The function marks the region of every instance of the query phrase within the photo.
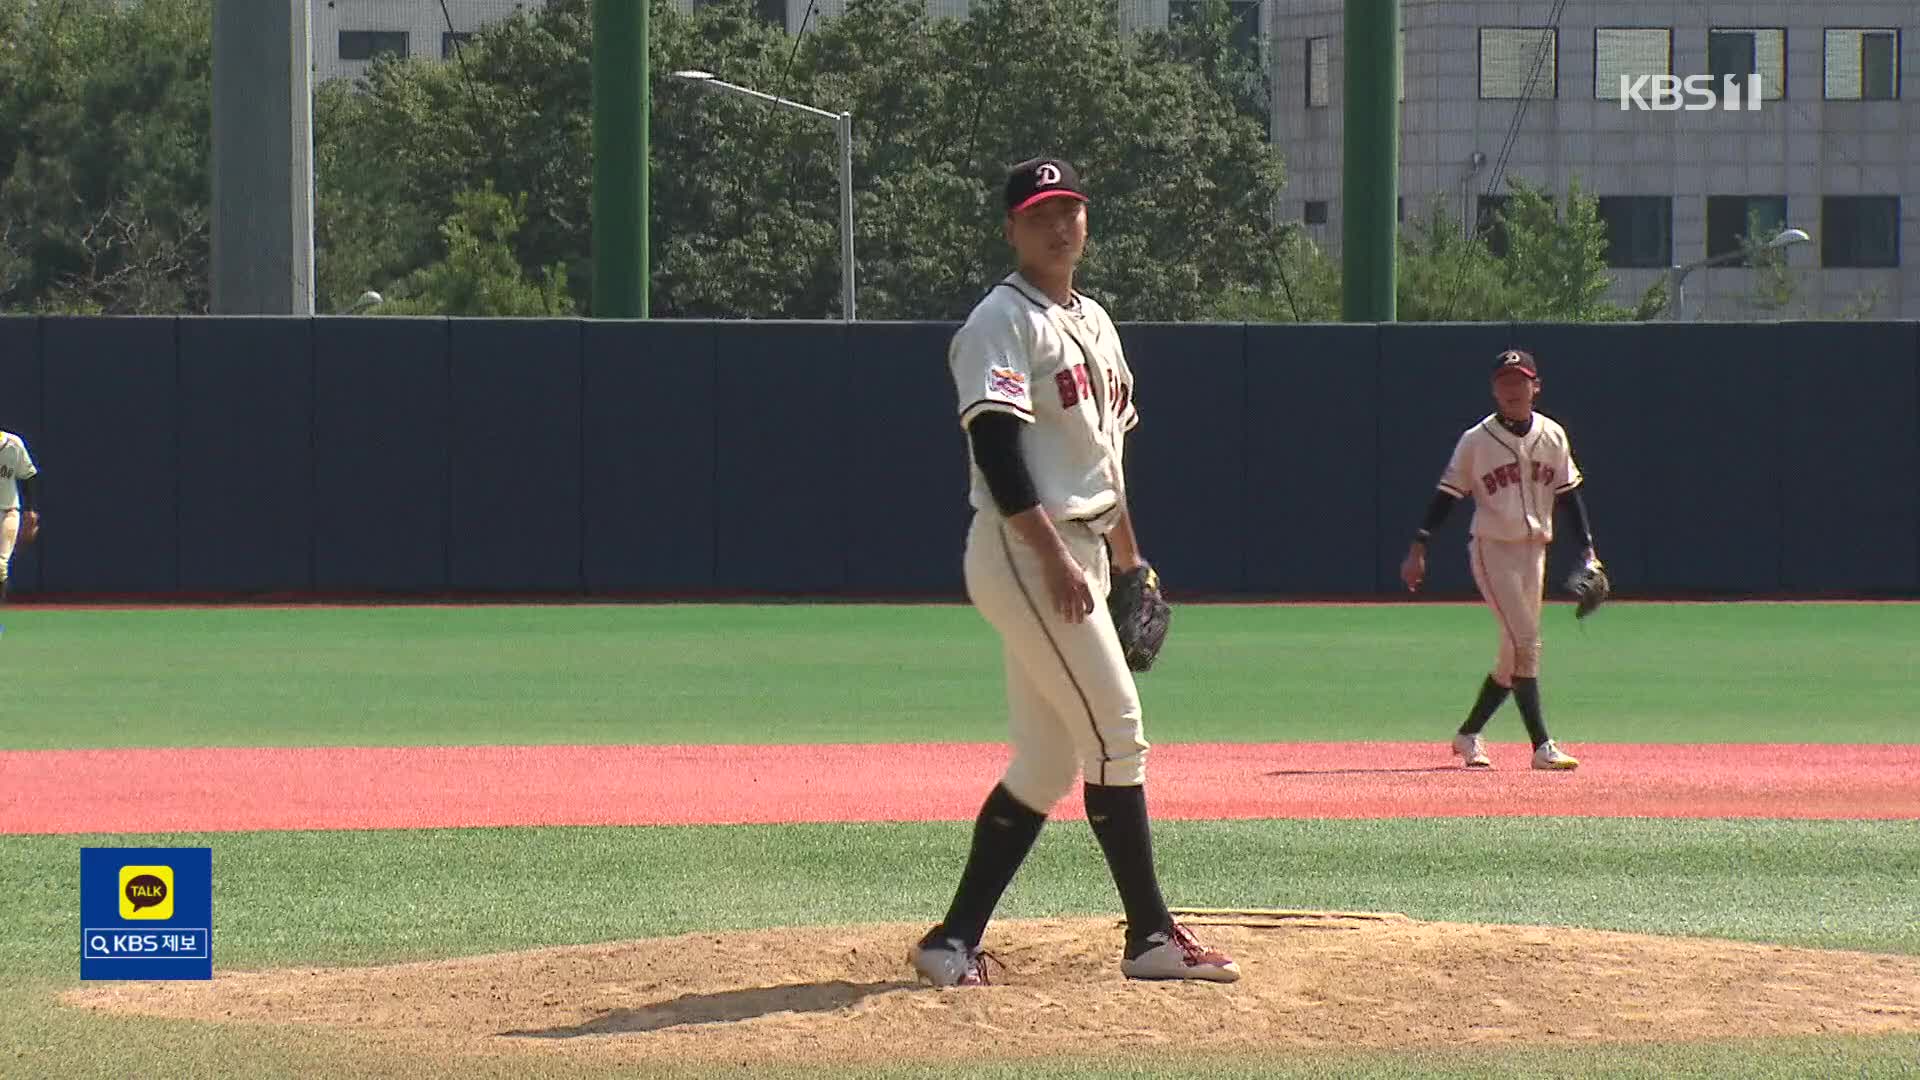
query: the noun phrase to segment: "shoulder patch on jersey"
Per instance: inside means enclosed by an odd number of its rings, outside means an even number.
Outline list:
[[[988,373],[988,390],[993,393],[1014,397],[1024,397],[1027,392],[1027,379],[1025,374],[1009,367],[999,366],[991,366]]]

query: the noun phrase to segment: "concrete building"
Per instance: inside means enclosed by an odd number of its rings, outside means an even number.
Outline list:
[[[487,24],[524,9],[544,7],[544,0],[446,0],[444,12],[440,0],[311,0],[312,58],[315,82],[364,74],[376,55],[391,54],[433,58],[451,57],[455,44]]]
[[[1576,176],[1585,191],[1600,197],[1618,282],[1614,299],[1628,304],[1663,272],[1735,249],[1749,219],[1807,231],[1814,241],[1787,250],[1801,286],[1795,304],[1835,314],[1864,294],[1879,293],[1875,317],[1920,317],[1920,91],[1903,91],[1905,34],[1920,31],[1920,8],[1908,0],[1716,3],[1586,0],[1521,4],[1491,0],[1404,0],[1400,187],[1406,214],[1439,197],[1465,222],[1483,218],[1506,190],[1501,173],[1561,192]],[[1289,163],[1290,185],[1282,216],[1303,221],[1329,250],[1339,250],[1344,16],[1341,0],[1269,0],[1269,55],[1274,76],[1273,137]],[[1651,111],[1654,76],[1741,75],[1758,73],[1759,108]],[[1765,314],[1748,301],[1755,275],[1746,268],[1715,266],[1688,276],[1684,316],[1741,319]],[[1677,93],[1667,100],[1702,106],[1705,98]]]

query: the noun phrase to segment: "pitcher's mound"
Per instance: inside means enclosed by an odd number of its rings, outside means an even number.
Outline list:
[[[65,1003],[87,1009],[200,1020],[334,1026],[393,1047],[434,1055],[567,1052],[631,1061],[840,1062],[1105,1055],[1181,1043],[1210,1052],[1602,1041],[1675,1041],[1745,1036],[1920,1031],[1920,958],[1580,930],[1424,923],[1398,916],[1268,912],[1191,914],[1202,939],[1237,956],[1244,973],[1238,984],[1132,983],[1118,975],[1120,927],[1113,919],[1001,921],[984,944],[1005,964],[991,987],[937,991],[914,984],[903,956],[924,925],[834,927],[715,933],[355,969],[296,969],[221,974],[209,983],[107,983],[67,992]]]

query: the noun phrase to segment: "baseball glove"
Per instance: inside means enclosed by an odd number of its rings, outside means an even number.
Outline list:
[[[37,512],[27,511],[22,514],[16,538],[16,545],[22,547],[29,545],[36,539],[39,529],[39,516]]]
[[[1135,569],[1115,576],[1108,600],[1109,609],[1129,668],[1142,673],[1150,669],[1162,649],[1169,627],[1171,609],[1162,592],[1157,574],[1151,566],[1144,563]]]
[[[1575,615],[1577,619],[1583,619],[1592,613],[1611,597],[1610,581],[1602,563],[1595,557],[1585,562],[1571,573],[1566,583],[1569,591],[1576,599]]]

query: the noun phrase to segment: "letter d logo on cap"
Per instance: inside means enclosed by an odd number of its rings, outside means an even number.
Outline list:
[[[122,919],[139,920],[167,920],[172,918],[174,911],[174,872],[170,866],[130,866],[121,867],[118,877],[119,885],[119,912]]]

